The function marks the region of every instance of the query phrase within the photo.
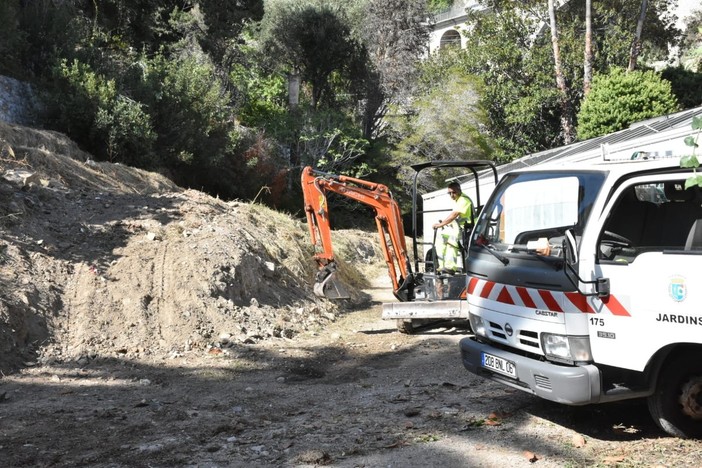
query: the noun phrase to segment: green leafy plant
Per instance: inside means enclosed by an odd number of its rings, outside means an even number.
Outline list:
[[[99,108],[95,117],[94,129],[104,143],[107,158],[111,161],[117,161],[141,167],[149,167],[153,165],[153,145],[157,135],[153,132],[149,116],[146,112],[143,105],[124,96],[120,95],[110,103],[110,108]]]
[[[591,91],[583,102],[578,117],[578,137],[583,140],[618,131],[628,127],[631,123],[677,111],[678,107],[677,101],[672,92],[670,82],[662,79],[658,73],[651,71],[638,71],[628,72],[620,68],[614,68],[607,74],[599,74],[594,77]]]
[[[680,166],[684,168],[693,168],[694,175],[690,177],[686,180],[685,187],[686,189],[694,186],[702,187],[702,175],[698,175],[697,169],[701,165],[696,155],[696,150],[699,146],[698,140],[699,142],[700,133],[702,133],[702,116],[697,116],[692,118],[692,129],[698,132],[694,135],[687,136],[684,141],[687,146],[692,147],[692,154],[681,157]]]

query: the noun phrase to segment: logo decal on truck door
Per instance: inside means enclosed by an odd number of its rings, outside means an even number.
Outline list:
[[[685,283],[685,278],[678,276],[671,278],[669,286],[669,294],[672,299],[677,302],[681,302],[686,299],[687,293],[687,289]]]

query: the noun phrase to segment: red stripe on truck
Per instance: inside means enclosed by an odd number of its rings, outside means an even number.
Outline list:
[[[575,292],[566,292],[565,295],[570,301],[574,306],[584,313],[594,313],[594,311],[587,301],[587,297],[579,293]]]
[[[617,300],[615,296],[610,295],[605,298],[600,299],[607,307],[613,315],[620,316],[632,316],[621,303]]]
[[[529,293],[526,288],[522,287],[516,287],[519,296],[523,302],[526,307],[535,308],[536,308],[536,305],[529,294]]]
[[[550,291],[544,290],[537,290],[539,295],[544,301],[547,307],[550,311],[563,312],[562,308],[560,307],[558,303],[555,299]]]

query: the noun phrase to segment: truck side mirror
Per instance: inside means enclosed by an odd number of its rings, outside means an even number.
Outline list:
[[[610,282],[609,278],[598,278],[593,281],[587,281],[580,278],[574,266],[579,260],[576,240],[572,228],[565,231],[563,243],[563,251],[566,265],[568,270],[576,277],[579,282],[592,285],[594,286],[595,292],[593,293],[581,291],[578,283],[575,282],[566,274],[576,289],[582,294],[586,296],[592,296],[596,295],[600,298],[604,298],[610,296]]]
[[[596,284],[596,288],[597,296],[601,298],[610,296],[610,282],[609,278],[598,278]]]

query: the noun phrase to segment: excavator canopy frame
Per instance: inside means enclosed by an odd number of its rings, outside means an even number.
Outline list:
[[[424,226],[424,233],[419,233],[419,221],[426,212],[423,207],[420,208],[419,203],[422,195],[418,193],[418,187],[419,177],[421,172],[428,169],[447,168],[464,168],[471,172],[475,190],[474,206],[479,210],[482,206],[480,192],[480,172],[484,172],[488,176],[492,175],[496,186],[498,179],[497,169],[494,162],[487,160],[435,160],[416,164],[410,166],[415,172],[414,176],[412,194],[412,224],[411,233],[413,253],[415,263],[414,267],[415,275],[422,271],[420,264],[425,263],[424,272],[434,270],[433,260],[431,265],[427,265],[428,261],[419,251],[419,246],[427,242],[419,243],[419,237],[428,238],[426,234],[429,230]]]

